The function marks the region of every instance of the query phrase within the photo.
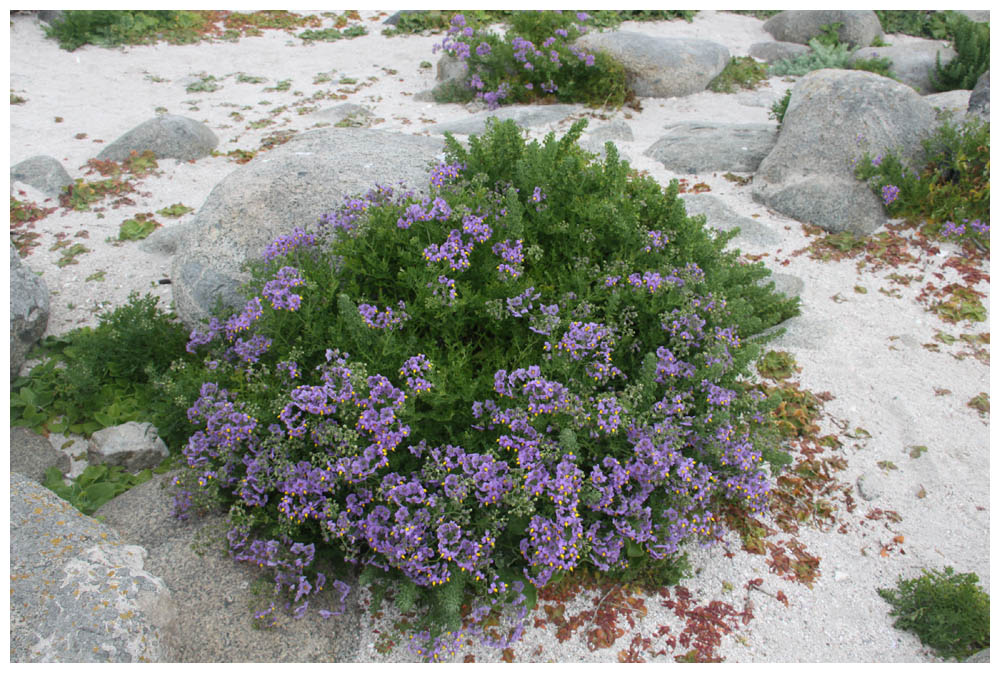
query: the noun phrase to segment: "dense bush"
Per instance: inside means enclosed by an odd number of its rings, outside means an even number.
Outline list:
[[[707,88],[712,91],[723,93],[733,93],[737,87],[745,89],[753,89],[759,83],[767,78],[767,66],[748,56],[743,57],[732,57],[721,73],[710,82]]]
[[[771,65],[769,69],[770,76],[780,76],[791,75],[800,76],[816,70],[828,68],[847,69],[860,69],[876,73],[891,78],[890,62],[887,58],[864,59],[851,64],[850,60],[852,51],[847,44],[836,42],[823,43],[819,39],[815,38],[809,41],[810,51],[788,59],[781,60]]]
[[[72,51],[86,44],[102,46],[116,46],[126,44],[146,44],[167,36],[178,42],[198,41],[197,33],[206,28],[207,18],[194,12],[171,10],[66,10],[61,17],[46,28],[46,36],[57,39],[61,48]]]
[[[195,431],[183,452],[192,470],[178,501],[181,509],[204,498],[228,504],[232,528],[228,539],[236,557],[277,569],[276,585],[286,589],[298,615],[326,578],[326,565],[347,561],[365,569],[363,579],[402,580],[397,604],[429,606],[430,639],[450,627],[433,652],[451,651],[469,592],[483,601],[467,621],[483,619],[492,600],[530,601],[535,587],[583,566],[611,572],[634,566],[669,577],[689,539],[710,542],[720,535],[721,507],[761,511],[769,488],[761,461],[786,458],[771,440],[762,402],[743,381],[760,348],[749,337],[797,312],[797,305],[758,283],[769,274],[761,264],[741,264],[736,252],[722,252],[732,234],[709,234],[702,218],[687,218],[676,182],[667,189],[631,173],[609,144],[605,162],[595,163],[576,144],[586,122],[580,121],[563,138],[527,144],[512,121],[493,125],[465,149],[449,136],[447,162],[432,170],[431,193],[423,198],[385,186],[351,199],[313,230],[300,229],[275,241],[255,267],[245,308],[193,332],[188,348],[204,356],[206,384],[189,412]],[[258,616],[270,620],[274,606]]]
[[[922,222],[923,231],[930,236],[967,241],[989,250],[990,200],[990,147],[989,124],[971,116],[960,125],[947,120],[924,144],[924,164],[917,167],[906,166],[895,153],[873,156],[867,152],[856,167],[856,177],[866,181],[882,199],[891,217],[913,218]]]
[[[444,102],[464,102],[475,98],[485,101],[492,110],[502,105],[539,101],[582,102],[592,105],[621,106],[629,97],[623,66],[603,52],[591,53],[573,46],[573,41],[585,32],[591,17],[586,13],[538,12],[513,12],[504,36],[467,26],[463,14],[453,15],[447,36],[434,50],[442,49],[468,64],[468,79],[437,89],[437,98]]]
[[[947,566],[944,571],[925,570],[921,576],[910,580],[899,579],[896,589],[879,589],[878,594],[893,606],[891,615],[897,616],[893,626],[916,633],[923,644],[932,648],[943,658],[965,659],[990,645],[990,597],[978,586],[979,578],[973,573],[955,574],[953,568]]]
[[[939,91],[945,91],[957,89],[973,89],[979,77],[990,68],[990,30],[988,24],[974,22],[962,15],[958,15],[953,44],[957,56],[942,67],[940,53],[937,57],[935,70],[930,73],[931,84]]]
[[[940,40],[954,38],[956,25],[966,17],[954,11],[903,10],[875,10],[884,33],[889,34],[900,33],[914,36]]]
[[[168,391],[159,384],[173,368],[180,368],[187,334],[181,323],[159,308],[158,299],[150,295],[141,298],[134,292],[126,305],[101,314],[97,328],[84,327],[58,337],[48,337],[33,355],[43,360],[26,376],[17,378],[11,385],[10,409],[12,425],[29,427],[39,432],[66,432],[88,436],[99,429],[130,421],[148,421],[157,426],[160,435],[169,446],[177,447],[186,436],[186,419],[176,405],[183,404],[184,396],[178,401],[178,382]]]

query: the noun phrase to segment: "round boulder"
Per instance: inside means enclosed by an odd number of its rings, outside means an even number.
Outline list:
[[[922,160],[922,141],[932,133],[936,125],[936,111],[911,88],[893,80],[863,71],[824,69],[810,73],[797,82],[793,89],[776,145],[760,164],[753,181],[753,199],[779,212],[800,221],[813,223],[832,233],[847,231],[866,236],[885,223],[886,217],[882,202],[865,183],[855,178],[853,167],[866,151],[872,154],[894,152],[910,167],[918,166]]]
[[[175,115],[161,115],[143,123],[123,135],[105,148],[96,158],[103,160],[123,161],[129,157],[133,151],[141,154],[146,151],[152,151],[158,159],[169,158],[185,161],[195,160],[210,155],[218,144],[218,138],[205,124],[189,118]]]
[[[727,48],[717,43],[702,39],[653,37],[628,31],[596,32],[585,34],[576,41],[576,46],[588,50],[605,52],[624,66],[627,84],[637,96],[666,98],[685,96],[700,92],[723,70],[729,61],[730,54]]]
[[[73,184],[73,180],[59,161],[52,157],[44,155],[38,155],[20,162],[11,168],[10,175],[11,181],[22,182],[41,191],[50,196],[59,197],[63,188]]]
[[[822,34],[821,27],[837,23],[842,24],[837,32],[839,42],[851,44],[856,48],[870,46],[874,38],[883,36],[880,22],[874,11],[868,10],[789,10],[777,14],[764,23],[763,28],[777,40],[805,44]]]
[[[240,268],[250,259],[257,259],[276,237],[289,233],[296,227],[308,227],[317,223],[321,216],[341,206],[344,197],[368,192],[376,183],[389,186],[401,181],[410,189],[425,190],[429,187],[429,167],[443,156],[444,142],[438,139],[373,130],[329,127],[294,136],[289,142],[260,155],[231,173],[212,190],[201,209],[197,212],[173,261],[171,277],[176,312],[190,327],[209,317],[218,300],[228,307],[239,307],[244,300],[239,286],[249,278]]]

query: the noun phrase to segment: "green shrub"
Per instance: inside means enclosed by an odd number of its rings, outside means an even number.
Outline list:
[[[896,590],[880,588],[877,593],[894,607],[889,615],[898,616],[893,625],[897,628],[914,632],[924,645],[932,648],[943,658],[965,659],[978,651],[990,647],[990,597],[978,586],[979,578],[973,573],[955,574],[952,567],[946,567],[944,571],[924,570],[922,577],[908,580],[899,579]]]
[[[436,89],[435,98],[441,102],[463,102],[478,98],[486,102],[491,110],[503,105],[538,101],[555,102],[583,102],[593,106],[620,107],[631,95],[626,85],[624,67],[604,52],[590,53],[573,46],[573,41],[583,33],[591,17],[585,13],[574,14],[548,11],[520,11],[512,13],[505,36],[467,26],[463,14],[454,14],[446,38],[434,50],[442,50],[467,62],[469,79]]]
[[[186,430],[182,421],[184,401],[173,389],[171,399],[164,398],[153,383],[168,371],[173,360],[183,358],[186,330],[157,307],[158,299],[150,295],[141,298],[133,292],[127,304],[101,315],[97,328],[80,328],[64,336],[46,338],[38,351],[32,354],[43,359],[27,376],[18,378],[11,385],[11,425],[34,428],[37,432],[67,432],[88,436],[99,429],[130,421],[149,421],[157,425],[160,435],[168,445],[177,445],[177,433]]]
[[[957,56],[942,67],[940,53],[938,53],[935,70],[930,73],[931,84],[939,91],[945,91],[957,89],[974,89],[978,78],[990,68],[990,33],[989,24],[974,22],[961,14],[955,29],[954,46]]]
[[[496,123],[464,147],[447,139],[447,162],[431,171],[431,193],[424,199],[383,186],[351,199],[310,231],[299,229],[276,240],[253,270],[245,307],[192,333],[190,345],[204,356],[202,395],[190,410],[194,431],[184,451],[191,469],[180,504],[211,496],[230,507],[230,543],[237,559],[295,570],[275,578],[279,586],[294,589],[296,610],[320,580],[316,567],[348,560],[364,568],[364,581],[400,580],[404,604],[427,607],[429,638],[440,635],[433,658],[462,638],[460,607],[474,604],[471,622],[483,621],[493,601],[532,601],[533,589],[580,567],[676,578],[684,541],[716,539],[722,506],[759,511],[767,503],[762,461],[786,462],[778,446],[757,441],[766,423],[762,397],[741,384],[760,351],[756,334],[797,312],[797,304],[758,284],[769,273],[760,263],[742,264],[736,251],[723,251],[732,234],[711,234],[701,218],[687,218],[676,181],[666,189],[620,162],[612,146],[600,164],[576,145],[586,123],[580,120],[564,138],[528,143],[513,122]]]
[[[126,44],[149,44],[163,38],[179,43],[197,41],[201,37],[199,33],[207,29],[211,22],[206,16],[197,12],[166,10],[66,10],[61,18],[45,29],[47,37],[55,38],[63,49],[72,51],[86,44],[91,44],[108,47]]]
[[[847,44],[839,43],[832,45],[825,45],[815,38],[809,41],[810,51],[792,58],[779,61],[771,65],[769,70],[770,76],[781,76],[790,75],[801,76],[818,69],[833,68],[845,69],[849,67],[850,50]]]
[[[792,89],[787,89],[784,95],[771,106],[771,110],[769,114],[769,118],[777,120],[779,127],[781,126],[792,94]]]
[[[752,89],[760,82],[767,79],[767,66],[748,56],[743,57],[732,57],[720,74],[710,82],[707,88],[712,91],[723,93],[733,93],[737,87],[745,89]]]
[[[965,17],[954,11],[900,10],[875,10],[884,33],[889,34],[898,33],[939,40],[954,38],[956,25]]]
[[[915,168],[904,165],[897,154],[890,153],[873,157],[867,152],[856,166],[856,177],[866,181],[883,200],[890,216],[910,218],[922,221],[924,233],[935,238],[950,238],[970,242],[989,250],[990,197],[989,174],[990,150],[989,123],[973,117],[958,125],[947,119],[923,144],[925,160],[923,166]]]

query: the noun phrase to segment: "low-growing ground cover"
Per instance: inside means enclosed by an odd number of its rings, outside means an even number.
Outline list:
[[[201,392],[187,414],[197,429],[183,451],[191,470],[178,500],[182,508],[209,499],[230,507],[230,545],[237,558],[281,569],[275,579],[297,614],[342,561],[364,569],[362,580],[400,581],[401,604],[430,608],[418,653],[442,653],[453,648],[467,594],[479,597],[478,622],[499,602],[532,603],[536,589],[579,567],[670,576],[687,539],[710,541],[722,535],[721,506],[758,513],[766,506],[768,485],[761,462],[786,463],[767,421],[767,396],[742,382],[759,351],[752,336],[795,313],[797,304],[758,284],[768,271],[722,250],[730,235],[710,235],[700,219],[687,218],[675,184],[665,190],[650,179],[633,177],[613,153],[598,164],[575,145],[585,123],[579,122],[564,138],[526,144],[517,126],[498,123],[466,150],[449,138],[448,162],[433,170],[431,195],[422,198],[383,185],[346,203],[314,230],[300,229],[275,241],[255,269],[246,306],[193,332],[188,348],[204,357]],[[257,615],[266,622],[273,618],[274,605]]]

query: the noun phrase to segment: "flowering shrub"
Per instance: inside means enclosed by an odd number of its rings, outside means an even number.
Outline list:
[[[920,168],[907,167],[894,152],[873,156],[867,152],[855,167],[856,177],[867,182],[883,201],[890,216],[922,220],[924,233],[935,237],[965,241],[989,250],[989,123],[971,117],[960,126],[947,121],[924,144],[925,164]]]
[[[573,41],[587,31],[591,17],[586,12],[524,11],[513,13],[504,37],[468,26],[462,13],[454,15],[444,40],[433,51],[443,50],[468,64],[468,79],[438,95],[444,100],[453,101],[484,100],[491,110],[503,105],[543,100],[574,102],[620,107],[628,98],[623,66],[602,52],[592,53],[574,46]]]
[[[495,607],[512,601],[524,613],[537,588],[579,567],[611,572],[641,564],[668,569],[681,558],[684,543],[719,540],[722,508],[760,512],[767,502],[768,484],[761,461],[782,457],[768,441],[761,397],[742,381],[759,350],[749,337],[797,312],[797,305],[758,283],[769,272],[722,249],[732,234],[714,235],[685,213],[676,182],[664,190],[653,179],[634,177],[609,146],[606,161],[595,164],[576,144],[586,122],[580,121],[562,138],[526,144],[513,122],[494,124],[466,150],[449,136],[447,163],[433,169],[426,197],[383,185],[345,203],[313,228],[278,238],[256,265],[245,308],[193,332],[188,348],[205,357],[205,384],[188,414],[194,430],[184,451],[193,484],[179,494],[181,508],[208,493],[230,507],[230,544],[237,557],[272,568],[297,615],[326,580],[320,561],[349,561],[370,577],[403,580],[396,601],[407,609],[419,600],[430,608],[430,628],[415,639],[418,654],[432,658],[452,651],[463,638],[460,609],[471,593],[479,599],[465,623],[482,621]],[[516,624],[499,647],[520,635]]]

